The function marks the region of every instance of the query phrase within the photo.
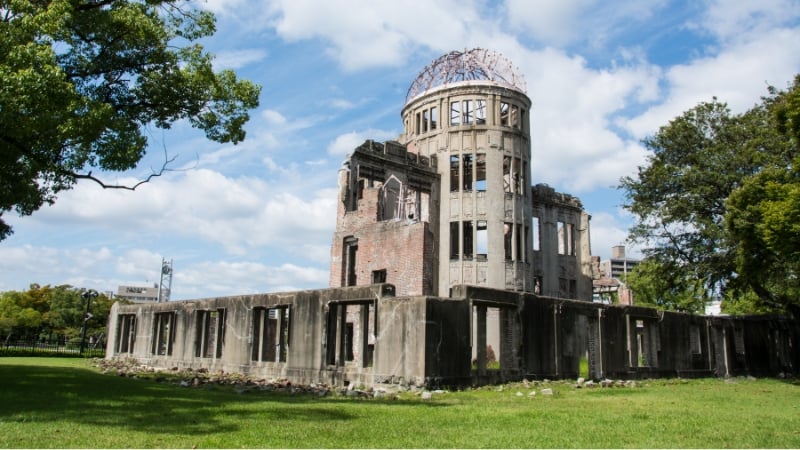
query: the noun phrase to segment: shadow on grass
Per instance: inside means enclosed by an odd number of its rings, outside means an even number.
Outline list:
[[[101,374],[89,369],[0,364],[0,421],[33,421],[48,422],[57,420],[112,428],[116,427],[154,433],[213,434],[239,431],[235,418],[245,419],[256,414],[271,421],[344,421],[358,418],[352,414],[334,406],[335,402],[354,402],[364,405],[391,405],[399,407],[416,407],[447,406],[441,404],[396,400],[359,400],[316,397],[308,394],[294,395],[265,392],[238,394],[228,387],[212,388],[185,388],[172,384]],[[258,408],[246,407],[253,403],[258,403]]]

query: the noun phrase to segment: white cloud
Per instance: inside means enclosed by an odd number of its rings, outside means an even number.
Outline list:
[[[245,254],[250,248],[277,247],[292,252],[298,242],[319,242],[323,239],[327,240],[333,231],[336,211],[336,191],[330,188],[306,193],[302,179],[297,180],[298,184],[276,187],[258,178],[246,177],[232,178],[211,170],[199,169],[177,174],[143,186],[135,192],[104,190],[90,184],[78,184],[74,190],[63,193],[55,205],[41,210],[30,219],[45,223],[62,223],[138,236],[148,233],[178,233],[184,237],[193,236],[207,242],[220,243],[232,254]],[[335,175],[331,174],[329,185],[335,185]]]
[[[592,215],[590,226],[592,254],[598,256],[603,260],[611,258],[611,249],[615,246],[622,245],[626,247],[626,253],[629,258],[642,258],[642,253],[640,248],[626,242],[628,234],[629,223],[623,212],[621,217],[609,212],[600,212]]]
[[[616,185],[620,176],[629,173],[644,161],[644,149],[613,129],[616,116],[625,112],[626,108],[652,100],[657,96],[659,73],[657,68],[640,61],[633,61],[631,65],[600,69],[590,69],[582,58],[568,56],[562,52],[549,48],[544,50],[531,52],[521,57],[521,71],[526,74],[529,94],[533,102],[531,119],[532,135],[532,166],[534,183],[545,182],[561,190],[578,193],[599,187]]]
[[[527,35],[546,45],[564,46],[575,41],[584,41],[594,47],[603,45],[615,35],[630,27],[630,22],[641,22],[650,18],[665,4],[666,0],[628,0],[609,2],[594,0],[506,0],[506,17],[513,30]]]
[[[108,248],[67,250],[26,245],[17,247],[0,246],[0,291],[13,290],[26,290],[31,283],[58,285],[66,284],[116,293],[119,285],[151,286],[159,284],[162,256],[145,249],[134,249],[115,255]],[[321,267],[305,266],[284,263],[274,266],[246,260],[205,262],[193,263],[178,258],[174,263],[174,271],[172,300],[192,298],[212,292],[218,295],[230,295],[327,287],[328,282],[328,272],[326,264]]]
[[[397,132],[372,129],[358,132],[354,131],[337,136],[328,146],[327,150],[329,155],[345,155],[351,153],[354,149],[362,144],[369,139],[379,141],[397,138]]]
[[[697,27],[707,29],[723,42],[733,41],[750,40],[759,34],[768,33],[777,28],[792,24],[800,15],[800,3],[795,0],[741,0],[733,2],[722,0],[715,0],[710,2],[708,9],[701,22],[696,24]]]
[[[287,121],[286,117],[279,112],[274,110],[267,109],[262,111],[261,116],[265,121],[267,125],[272,126],[282,126],[286,125]]]
[[[303,267],[291,264],[284,264],[277,266],[272,266],[250,261],[238,262],[204,262],[176,271],[174,280],[175,286],[181,286],[182,298],[192,298],[202,293],[214,293],[220,296],[260,293],[290,291],[302,289],[319,288],[327,287],[328,281],[328,270],[314,267]]]
[[[280,36],[290,41],[320,38],[326,42],[328,54],[346,70],[351,71],[373,67],[401,65],[418,46],[442,50],[459,47],[469,31],[464,25],[480,17],[473,2],[432,1],[422,0],[395,2],[374,2],[367,0],[354,0],[331,2],[321,2],[310,0],[282,0],[273,4],[274,26]],[[448,41],[452,42],[454,37],[458,42],[454,47]],[[433,33],[438,39],[430,39]]]
[[[152,283],[160,270],[161,257],[146,250],[132,250],[118,255],[107,247],[68,249],[29,245],[18,246],[0,245],[0,291],[9,290],[26,290],[31,283],[58,285],[66,284],[78,287],[92,288],[104,291],[115,291],[118,285],[133,281],[143,285],[148,280]]]
[[[508,0],[506,3],[509,21],[514,28],[527,33],[542,41],[552,43],[566,43],[572,40],[579,32],[574,25],[582,10],[591,4],[593,0],[566,0],[544,1],[516,0]]]
[[[266,57],[267,53],[264,49],[254,48],[250,49],[232,50],[221,52],[215,55],[214,63],[214,67],[216,70],[227,69],[239,69],[252,63],[260,61]]]
[[[663,101],[639,116],[628,121],[624,126],[635,136],[641,138],[656,132],[660,126],[666,125],[670,120],[703,101],[710,101],[713,96],[728,104],[734,112],[743,112],[758,102],[761,96],[766,95],[768,84],[781,88],[791,81],[800,68],[800,29],[777,29],[757,36],[754,40],[738,43],[723,50],[717,55],[698,59],[667,69],[664,80],[670,92]]]

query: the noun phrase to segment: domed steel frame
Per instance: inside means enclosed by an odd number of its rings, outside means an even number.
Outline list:
[[[526,93],[525,81],[518,69],[514,67],[510,61],[499,53],[486,49],[476,48],[465,52],[454,51],[439,57],[421,71],[409,88],[406,97],[406,104],[421,94],[434,88],[452,83],[474,80],[490,81]]]

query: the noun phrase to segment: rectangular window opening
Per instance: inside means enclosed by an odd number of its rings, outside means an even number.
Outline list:
[[[503,126],[509,126],[509,121],[510,107],[509,103],[503,102],[501,102],[500,107],[500,125]]]
[[[165,312],[163,313],[155,313],[154,317],[153,338],[153,344],[152,353],[156,355],[171,355],[174,341],[174,328],[176,312]]]
[[[477,249],[477,259],[483,261],[487,260],[488,250],[488,238],[487,221],[477,221],[477,225],[476,229],[477,233],[476,237]]]
[[[540,238],[540,221],[538,217],[532,217],[532,246],[534,251],[540,251],[540,247],[541,243]]]
[[[512,192],[512,188],[513,186],[511,173],[512,158],[509,156],[504,156],[503,161],[503,172],[504,192],[508,193]]]
[[[462,155],[463,159],[463,171],[462,175],[463,183],[463,191],[471,191],[473,186],[473,157],[470,153]]]
[[[486,125],[486,100],[476,100],[475,105],[475,123],[478,125]]]
[[[353,343],[354,335],[354,326],[353,322],[346,322],[345,327],[344,345],[345,349],[345,361],[354,361],[354,341]]]
[[[343,248],[343,257],[342,286],[346,287],[349,286],[357,286],[357,262],[358,240],[352,236],[344,237]]]
[[[460,240],[459,226],[459,222],[455,221],[456,222],[450,222],[450,259],[455,260],[459,259],[460,255],[460,248],[459,244]]]
[[[475,190],[480,191],[486,191],[486,155],[482,153],[478,153],[476,156],[475,173],[476,178],[475,185]]]
[[[201,310],[197,311],[197,319],[195,349],[195,356],[203,358],[218,358],[222,356],[222,348],[224,343],[225,321],[225,309],[218,309],[216,310]]]
[[[275,308],[257,307],[253,309],[253,336],[252,360],[264,362],[286,362],[288,353],[290,310],[290,306],[280,306]]]
[[[136,316],[133,314],[118,315],[117,330],[117,336],[116,349],[117,353],[133,353],[136,333]]]
[[[460,189],[460,167],[459,159],[458,155],[451,155],[450,160],[450,192],[458,192]]]
[[[372,282],[373,284],[382,283],[386,283],[387,271],[386,269],[382,269],[380,270],[374,270],[372,273]]]
[[[513,224],[506,222],[504,225],[504,244],[505,260],[510,262],[513,258],[512,244],[513,234]]]
[[[461,125],[461,112],[460,101],[454,101],[450,103],[450,125]]]
[[[432,107],[430,111],[430,130],[436,130],[438,125],[438,114],[437,107]]]
[[[473,221],[462,221],[463,237],[463,259],[473,259]]]

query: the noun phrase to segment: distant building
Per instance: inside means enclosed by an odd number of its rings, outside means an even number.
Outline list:
[[[152,286],[118,286],[117,298],[129,300],[133,302],[142,303],[150,302],[157,303],[159,291],[157,283]]]
[[[600,303],[611,304],[634,305],[634,293],[629,289],[625,283],[625,277],[642,261],[639,259],[634,259],[626,257],[625,247],[620,245],[612,247],[612,254],[610,260],[599,261],[599,257],[593,256],[592,268],[593,278],[592,282],[593,288],[593,300]]]
[[[636,267],[641,261],[640,259],[634,259],[626,257],[625,247],[620,245],[612,247],[612,257],[608,260],[604,260],[600,262],[600,270],[602,275],[608,278],[622,279]]]

